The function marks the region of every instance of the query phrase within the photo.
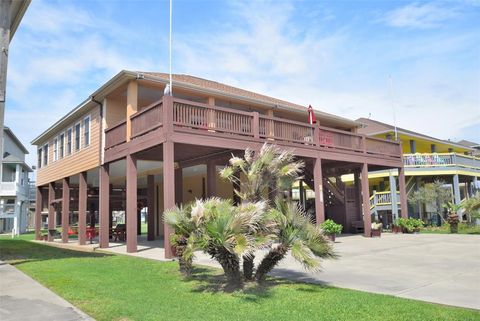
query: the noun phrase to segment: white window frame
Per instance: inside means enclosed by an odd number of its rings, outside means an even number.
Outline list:
[[[58,151],[59,149],[58,156],[57,154],[58,159],[63,159],[65,156],[65,136],[66,138],[65,132],[62,132],[58,137],[59,144],[58,145]],[[63,138],[62,140],[62,136],[63,134]]]
[[[80,151],[82,147],[82,124],[81,122],[77,122],[74,126],[74,136],[73,138],[74,146],[73,150],[76,152]],[[76,140],[77,130],[77,126],[78,124],[79,138],[78,149],[77,147]]]
[[[82,123],[83,131],[83,139],[84,137],[83,143],[85,148],[89,146],[90,146],[91,140],[91,116],[89,115],[85,117],[84,118]],[[88,118],[88,143],[87,140],[86,133],[85,122]]]
[[[48,165],[49,157],[49,145],[48,143],[43,146],[43,160],[42,158],[43,167],[47,166]]]
[[[42,167],[43,159],[43,146],[39,148],[38,149],[37,154],[38,152],[37,164],[38,168],[42,168],[43,166]]]
[[[65,156],[67,156],[72,155],[74,148],[74,129],[75,128],[71,127],[67,129],[65,133],[66,133],[66,142],[65,146],[66,150]],[[71,134],[70,147],[69,149],[68,145],[68,134],[69,130]]]
[[[57,161],[58,159],[58,137],[57,137],[53,139],[53,161]]]

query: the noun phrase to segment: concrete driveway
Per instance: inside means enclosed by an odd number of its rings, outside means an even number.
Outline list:
[[[338,237],[334,247],[341,257],[337,260],[323,262],[323,272],[313,273],[306,272],[292,257],[288,257],[272,273],[277,276],[300,281],[324,284],[370,292],[388,294],[406,298],[476,309],[480,309],[480,236],[473,235],[395,234],[383,234],[381,238],[365,238],[359,235],[355,235]],[[200,254],[197,259],[197,263],[215,265],[207,256]]]

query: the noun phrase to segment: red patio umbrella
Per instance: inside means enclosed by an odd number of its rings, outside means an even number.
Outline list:
[[[308,110],[308,118],[309,122],[311,125],[315,123],[316,123],[316,118],[315,114],[311,105],[309,105]]]

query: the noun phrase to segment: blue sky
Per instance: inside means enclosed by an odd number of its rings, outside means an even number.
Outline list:
[[[311,104],[317,109],[351,118],[368,117],[389,123],[393,123],[393,108],[399,126],[441,138],[480,140],[480,0],[433,1],[220,1],[174,0],[174,53],[173,70],[177,73],[185,73],[230,84],[305,105]],[[57,1],[33,0],[10,47],[6,117],[5,122],[30,149],[29,163],[35,164],[35,149],[28,143],[59,118],[86,98],[98,87],[122,69],[158,71],[168,71],[168,1]]]

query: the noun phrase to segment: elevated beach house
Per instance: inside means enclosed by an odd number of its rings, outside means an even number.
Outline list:
[[[214,196],[233,198],[233,186],[219,179],[217,173],[233,154],[240,153],[247,148],[259,150],[264,143],[276,144],[282,148],[290,149],[306,163],[305,182],[314,191],[315,203],[313,214],[317,223],[333,216],[349,230],[357,227],[370,237],[371,222],[368,171],[395,169],[399,174],[401,209],[406,208],[404,169],[401,144],[396,141],[359,134],[357,122],[319,111],[315,111],[317,123],[310,125],[306,107],[205,79],[184,75],[173,75],[173,95],[163,95],[169,75],[160,73],[121,71],[83,102],[32,141],[38,148],[38,161],[36,211],[36,234],[40,239],[41,215],[48,216],[48,230],[62,227],[62,242],[68,242],[68,232],[78,233],[78,243],[85,244],[87,231],[98,233],[99,247],[109,247],[110,237],[117,237],[120,229],[125,228],[127,252],[137,251],[137,235],[141,233],[141,225],[146,224],[147,239],[168,238],[169,228],[163,224],[162,215],[164,209],[199,198]],[[352,173],[355,182],[332,207],[325,205],[338,196],[341,188],[339,176]],[[172,257],[171,249],[166,246],[165,257]],[[49,241],[54,240],[54,233],[49,233]]]
[[[478,178],[480,177],[480,159],[476,143],[464,141],[456,142],[435,138],[428,135],[403,128],[396,128],[396,134],[402,145],[403,160],[405,171],[407,196],[425,184],[431,183],[437,180],[444,182],[444,187],[450,189],[452,193],[452,202],[459,204],[463,199],[471,197],[480,187]],[[385,170],[370,170],[369,175],[369,182],[371,209],[373,215],[382,217],[385,224],[390,224],[392,220],[399,216],[400,206],[400,200],[398,186],[399,173],[395,168]],[[393,125],[366,118],[361,118],[356,120],[362,125],[357,131],[370,137],[381,138],[389,140],[395,139],[395,129]],[[409,215],[434,224],[440,222],[436,212],[428,204],[408,205]],[[342,177],[344,182],[353,182],[353,175],[346,175]]]

